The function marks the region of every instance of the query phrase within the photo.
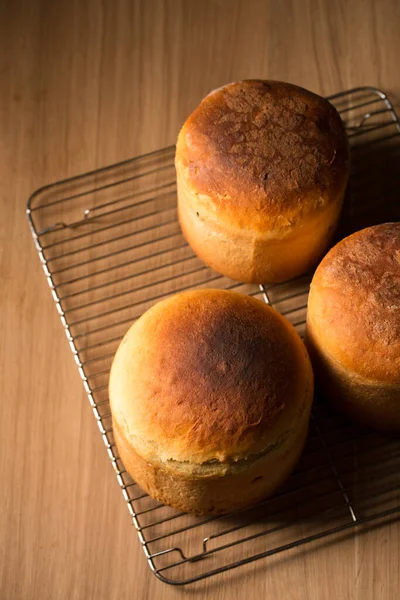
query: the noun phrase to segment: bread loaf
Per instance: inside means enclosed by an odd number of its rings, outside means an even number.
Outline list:
[[[308,304],[306,339],[322,398],[326,397],[349,416],[365,425],[380,429],[400,430],[400,223],[387,223],[362,230],[344,239],[329,252],[318,267],[312,281]]]
[[[325,252],[334,233],[341,209],[349,173],[349,154],[348,141],[341,119],[334,107],[324,98],[294,85],[273,81],[248,80],[229,84],[209,94],[187,119],[179,134],[175,158],[178,192],[178,212],[182,230],[189,244],[203,261],[217,271],[235,280],[257,283],[281,282],[302,274],[315,265]]]
[[[142,488],[154,498],[181,510],[196,513],[222,514],[249,505],[274,492],[290,473],[298,459],[306,438],[313,393],[313,374],[305,347],[295,330],[285,318],[259,300],[232,292],[220,290],[199,290],[179,294],[159,302],[134,323],[121,342],[112,366],[109,387],[114,436],[120,456],[127,470]]]

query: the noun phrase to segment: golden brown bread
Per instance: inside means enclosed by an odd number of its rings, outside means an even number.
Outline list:
[[[321,390],[352,417],[370,426],[386,429],[400,429],[400,223],[387,223],[362,230],[344,239],[329,252],[316,270],[311,286],[308,307],[306,340]]]
[[[338,113],[328,101],[308,91],[293,85],[274,81],[249,80],[227,85],[209,94],[187,119],[178,136],[176,155],[179,218],[186,238],[200,258],[218,271],[235,279],[259,283],[287,280],[307,270],[318,260],[330,241],[339,216],[349,173],[349,154],[347,137]]]
[[[292,469],[301,451],[307,431],[313,391],[313,376],[305,347],[292,326],[278,313],[258,300],[223,290],[200,290],[179,294],[156,304],[134,324],[123,339],[113,362],[109,387],[115,439],[125,467],[143,488],[158,499],[186,511],[223,513],[256,501],[274,490]],[[235,480],[256,480],[247,490],[235,486]]]

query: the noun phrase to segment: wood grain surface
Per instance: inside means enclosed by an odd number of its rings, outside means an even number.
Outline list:
[[[325,95],[362,84],[382,87],[399,104],[400,5],[398,0],[364,1],[298,0],[157,0],[127,1],[43,0],[16,2],[0,2],[0,202],[0,278],[1,318],[0,353],[2,381],[0,432],[0,599],[166,599],[206,596],[223,600],[240,598],[396,600],[399,596],[400,523],[396,522],[294,550],[184,588],[175,588],[158,581],[150,571],[119,490],[45,280],[25,218],[25,204],[31,192],[43,184],[112,163],[173,143],[182,121],[208,91],[229,81],[255,77],[288,80]]]

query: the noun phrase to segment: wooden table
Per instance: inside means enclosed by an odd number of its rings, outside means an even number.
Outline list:
[[[397,522],[331,543],[300,549],[182,589],[161,584],[150,572],[119,491],[40,266],[23,211],[29,194],[40,185],[174,143],[181,122],[208,91],[232,80],[261,77],[291,81],[325,95],[359,85],[376,85],[399,99],[400,7],[398,0],[363,1],[151,0],[118,2],[30,0],[0,3],[1,134],[0,141],[1,254],[0,259],[1,335],[0,339],[2,386],[0,474],[0,599],[97,599],[201,597],[206,592],[211,598],[348,599],[398,599],[400,526]]]

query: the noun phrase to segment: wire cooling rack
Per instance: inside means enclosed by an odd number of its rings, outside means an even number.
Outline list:
[[[361,429],[333,414],[317,399],[313,412],[309,437],[304,454],[294,474],[277,495],[252,508],[221,517],[194,517],[162,505],[145,494],[127,474],[116,452],[107,393],[109,370],[114,353],[128,326],[156,301],[175,292],[204,287],[231,289],[257,297],[272,305],[288,318],[302,335],[310,277],[304,277],[284,284],[258,287],[234,282],[208,268],[195,256],[182,237],[176,217],[176,194],[173,146],[137,158],[43,187],[32,195],[27,205],[27,215],[37,250],[70,346],[121,490],[151,569],[163,582],[185,584],[318,539],[382,517],[393,515],[400,510],[400,440]],[[352,175],[339,232],[343,236],[358,228],[379,222],[400,219],[398,196],[400,144],[400,123],[387,96],[377,89],[368,87],[342,92],[329,98],[339,111],[346,125],[352,148]]]

